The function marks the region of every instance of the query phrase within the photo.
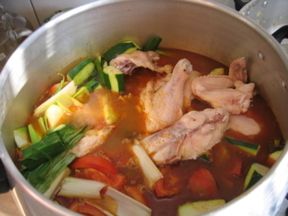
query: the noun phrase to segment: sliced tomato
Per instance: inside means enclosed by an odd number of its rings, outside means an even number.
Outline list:
[[[74,202],[70,207],[71,210],[85,215],[94,216],[105,216],[105,214],[95,207],[86,203],[87,202]]]
[[[193,172],[189,180],[188,186],[193,195],[198,198],[211,198],[216,197],[218,193],[218,189],[216,183],[216,182],[213,176],[209,170],[205,168],[200,168]]]
[[[72,163],[71,168],[74,169],[92,168],[96,169],[101,172],[108,176],[112,176],[117,174],[117,171],[115,167],[111,161],[102,157],[94,155],[87,155],[77,159]]]

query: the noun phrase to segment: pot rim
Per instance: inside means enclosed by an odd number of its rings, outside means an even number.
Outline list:
[[[9,74],[8,65],[11,65],[14,59],[21,53],[21,49],[24,49],[34,42],[39,37],[45,33],[49,29],[70,18],[78,15],[94,8],[103,7],[113,4],[114,5],[120,4],[124,2],[131,2],[135,0],[102,0],[89,3],[68,11],[64,13],[40,27],[27,38],[16,50],[9,59],[2,71],[0,78],[0,89],[4,88],[4,83],[8,80]],[[251,22],[247,18],[236,11],[219,3],[200,0],[143,0],[156,3],[155,1],[168,3],[169,2],[177,2],[187,4],[193,4],[207,7],[222,13],[241,22],[257,33],[259,35],[273,48],[281,59],[288,72],[288,63],[285,54],[276,40],[263,29],[259,26]],[[17,186],[19,186],[29,195],[49,209],[61,215],[80,215],[64,207],[54,204],[52,201],[45,197],[40,193],[31,185],[28,182],[16,167],[5,146],[2,138],[0,135],[0,157],[7,171],[17,182]],[[286,145],[281,156],[272,167],[271,167],[266,175],[252,187],[227,203],[212,213],[222,211],[229,207],[238,203],[241,199],[250,194],[260,186],[266,184],[268,180],[273,174],[273,172],[277,169],[283,158],[287,155],[288,146],[286,141]],[[1,129],[4,122],[0,122]]]

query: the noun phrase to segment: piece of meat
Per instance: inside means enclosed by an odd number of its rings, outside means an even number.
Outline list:
[[[228,126],[229,118],[229,113],[225,110],[221,108],[215,109],[206,109],[202,111],[192,111],[186,114],[179,120],[171,126],[153,134],[143,139],[141,142],[147,152],[157,164],[169,164],[179,160],[195,159],[202,154],[210,149],[216,144],[221,141],[222,137]]]
[[[185,110],[189,109],[190,106],[191,108],[191,102],[194,98],[194,97],[191,90],[192,81],[197,77],[199,77],[201,75],[200,72],[196,71],[192,71],[191,75],[189,77],[186,81],[184,87],[184,92],[183,105],[183,109]]]
[[[87,131],[84,137],[80,140],[78,144],[71,149],[71,152],[75,154],[77,158],[78,157],[81,157],[91,152],[97,147],[103,144],[106,140],[108,136],[111,132],[114,127],[114,126],[110,125],[112,126],[107,126],[100,130],[91,130]]]
[[[232,114],[238,114],[243,113],[247,111],[250,105],[251,100],[253,96],[253,92],[255,87],[255,83],[250,83],[246,84],[239,80],[234,82],[232,78],[228,76],[223,75],[213,76],[209,75],[207,76],[203,76],[195,78],[192,82],[192,93],[199,98],[209,103],[212,107],[217,108],[224,108]]]
[[[140,101],[143,107],[146,114],[145,122],[147,131],[152,132],[159,130],[172,124],[180,118],[183,114],[182,110],[183,106],[184,89],[184,85],[189,76],[192,72],[192,66],[190,62],[186,59],[181,59],[175,66],[171,75],[166,76],[163,80],[153,81],[148,82],[145,88],[141,93],[140,97]]]
[[[259,124],[253,119],[249,117],[242,115],[232,115],[231,117],[230,115],[229,128],[244,135],[248,136],[257,135],[261,130],[261,128]]]
[[[244,83],[247,82],[248,77],[247,72],[247,68],[246,70],[247,65],[247,61],[245,57],[241,57],[241,58],[236,59],[233,61],[231,63],[229,67],[229,77],[231,77],[234,81],[238,80],[244,82]]]
[[[131,74],[134,69],[140,67],[146,68],[156,72],[163,73],[170,73],[172,69],[171,65],[167,65],[160,67],[157,64],[157,62],[160,58],[159,54],[153,51],[149,51],[145,52],[137,50],[131,53],[126,53],[118,55],[118,56],[110,61],[110,65],[115,67],[125,74]]]

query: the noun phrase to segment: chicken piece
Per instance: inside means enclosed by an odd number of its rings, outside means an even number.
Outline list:
[[[231,117],[230,115],[229,128],[244,135],[248,136],[257,135],[261,130],[261,128],[259,124],[253,119],[249,117],[242,115],[232,115]]]
[[[254,83],[245,84],[243,83],[236,85],[236,88],[230,88],[233,83],[231,79],[227,76],[203,76],[193,80],[192,85],[192,93],[199,98],[209,103],[212,107],[217,108],[224,108],[232,114],[238,114],[246,112],[248,110],[252,98],[255,85]]]
[[[233,79],[234,81],[238,80],[244,82],[244,83],[247,82],[248,77],[247,72],[246,65],[247,67],[247,62],[245,57],[243,57],[233,60],[229,67],[229,77]]]
[[[229,113],[225,110],[221,108],[215,109],[206,109],[202,111],[191,111],[187,113],[179,120],[171,126],[149,136],[143,139],[141,143],[146,150],[157,164],[169,164],[179,160],[195,159],[202,154],[210,149],[216,144],[221,141],[222,137],[228,126],[229,118]]]
[[[189,77],[186,81],[184,87],[184,92],[183,105],[183,109],[186,110],[191,106],[191,102],[194,98],[194,97],[191,90],[192,81],[197,77],[199,77],[201,75],[200,72],[196,71],[192,71],[191,75]]]
[[[145,52],[137,50],[135,52],[129,53],[120,54],[120,55],[110,61],[110,65],[115,67],[125,74],[131,74],[134,69],[140,67],[146,68],[156,72],[163,73],[171,73],[172,69],[172,65],[166,65],[162,67],[157,66],[157,62],[160,58],[159,54],[153,51],[149,51]]]
[[[78,157],[81,157],[91,152],[97,147],[103,144],[106,140],[108,136],[111,132],[114,127],[115,126],[107,126],[100,130],[90,130],[86,132],[85,136],[81,139],[77,145],[72,148],[71,152],[75,154],[77,158]]]
[[[184,89],[184,85],[189,76],[192,72],[192,66],[190,62],[186,59],[181,59],[175,66],[171,75],[167,75],[164,79],[156,81],[152,81],[148,82],[145,89],[141,92],[140,99],[142,105],[146,114],[145,122],[147,131],[152,132],[159,130],[172,124],[180,118],[183,114],[182,110],[183,106]]]

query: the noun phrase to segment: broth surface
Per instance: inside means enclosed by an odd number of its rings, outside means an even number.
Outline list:
[[[152,210],[152,215],[177,215],[177,210],[178,206],[187,202],[199,200],[207,200],[217,198],[226,200],[226,202],[231,200],[243,192],[243,183],[246,175],[251,164],[257,162],[267,166],[271,166],[267,162],[268,155],[275,150],[274,141],[281,140],[281,133],[275,118],[270,109],[260,95],[254,96],[252,104],[247,112],[243,114],[254,119],[260,124],[261,132],[254,136],[246,136],[228,129],[225,133],[225,136],[230,136],[241,140],[259,144],[260,150],[256,157],[250,155],[236,148],[224,140],[214,146],[209,154],[210,162],[202,159],[182,161],[172,165],[159,166],[163,174],[176,181],[180,191],[177,195],[166,198],[158,198],[153,191],[149,190],[145,185],[145,181],[142,172],[134,158],[131,147],[133,143],[133,139],[140,138],[148,134],[145,130],[145,125],[144,120],[145,116],[139,104],[139,94],[148,81],[161,78],[161,75],[139,67],[132,75],[125,77],[125,94],[120,96],[110,91],[102,89],[93,93],[87,102],[96,113],[99,106],[96,101],[98,96],[103,93],[108,95],[112,105],[120,116],[116,126],[104,144],[95,150],[95,154],[104,155],[110,158],[121,174],[125,175],[125,187],[130,186],[139,188],[143,193],[144,198],[147,204]],[[194,70],[201,72],[203,74],[208,74],[212,69],[221,67],[228,71],[227,67],[209,58],[190,52],[173,49],[162,49],[166,55],[161,55],[159,65],[170,64],[174,66],[179,59],[186,58],[191,61]],[[207,168],[211,172],[215,179],[219,190],[216,196],[210,197],[200,197],[192,193],[187,187],[189,178],[194,171],[201,167]],[[190,110],[202,110],[211,106],[196,99],[191,102],[191,106]],[[235,163],[242,160],[241,176],[236,176],[230,175]],[[68,207],[73,199],[56,196],[55,200],[63,205]],[[77,125],[79,121],[73,123]],[[127,193],[124,189],[122,192]],[[70,121],[70,119],[64,121]]]

